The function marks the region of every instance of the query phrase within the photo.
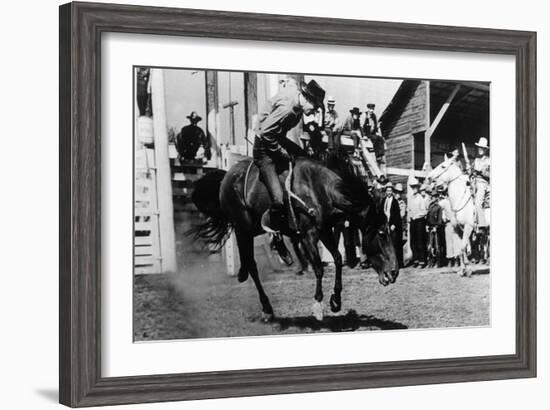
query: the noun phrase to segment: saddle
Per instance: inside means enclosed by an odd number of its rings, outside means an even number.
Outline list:
[[[279,179],[284,189],[285,199],[284,203],[287,211],[290,232],[300,236],[301,233],[298,226],[297,217],[297,212],[303,212],[315,220],[316,214],[315,209],[308,206],[302,198],[292,191],[294,173],[293,170],[294,166],[292,162],[289,165],[289,170],[279,175]],[[250,207],[251,195],[251,191],[250,187],[257,183],[262,183],[259,178],[259,172],[252,172],[256,167],[251,160],[246,171],[243,190],[243,200],[246,207]],[[262,224],[262,228],[269,233],[276,234],[277,232]]]

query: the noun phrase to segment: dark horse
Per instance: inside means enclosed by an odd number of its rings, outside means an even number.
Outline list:
[[[350,220],[358,225],[369,225],[370,253],[377,256],[372,262],[380,281],[386,283],[394,282],[398,272],[395,253],[384,218],[378,216],[371,197],[362,195],[346,185],[345,181],[335,173],[315,160],[301,157],[295,161],[290,188],[305,204],[294,206],[296,223],[300,236],[289,230],[283,233],[299,243],[316,276],[314,311],[315,317],[321,321],[323,314],[322,304],[323,296],[322,286],[323,268],[318,248],[320,240],[334,258],[335,270],[334,292],[330,299],[331,311],[336,312],[341,309],[342,273],[342,260],[333,231],[334,226],[344,220]],[[207,216],[206,222],[194,228],[195,235],[221,247],[233,228],[235,232],[241,263],[238,280],[245,281],[250,275],[258,291],[263,312],[266,318],[273,317],[273,309],[260,281],[253,253],[253,238],[264,233],[261,224],[261,216],[270,207],[270,198],[264,185],[260,182],[258,169],[247,159],[235,164],[224,176],[222,171],[208,174],[196,183],[192,199],[199,210]],[[282,171],[281,182],[285,181],[289,171]]]

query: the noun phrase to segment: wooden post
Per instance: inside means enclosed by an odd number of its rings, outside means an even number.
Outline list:
[[[431,138],[436,129],[439,124],[443,118],[449,107],[456,95],[461,86],[462,85],[458,84],[454,88],[451,93],[447,98],[445,102],[442,106],[429,128],[429,134]]]
[[[255,129],[258,119],[258,77],[256,72],[244,72],[244,79],[245,101],[245,113],[246,135],[247,140],[246,143],[246,155],[250,155],[255,136]]]
[[[209,165],[216,167],[221,167],[221,156],[219,150],[218,127],[219,122],[218,89],[217,72],[209,70],[205,72],[206,80],[206,110],[207,114],[206,123],[206,133],[212,144],[212,158]]]
[[[426,95],[425,114],[425,120],[426,128],[424,136],[424,163],[427,164],[430,169],[431,167],[431,142],[430,123],[431,125],[430,112],[431,109],[430,104],[430,81],[426,79],[425,84]]]
[[[162,69],[151,69],[153,118],[155,162],[157,170],[156,174],[157,198],[159,217],[160,243],[161,257],[161,272],[173,272],[177,271],[176,255],[175,248],[175,237],[171,175],[168,148],[168,138],[166,122],[166,114],[164,92],[164,79]]]

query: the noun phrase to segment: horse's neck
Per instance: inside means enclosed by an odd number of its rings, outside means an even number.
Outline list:
[[[448,188],[448,197],[451,204],[453,208],[455,208],[460,205],[460,202],[463,201],[464,196],[467,189],[467,178],[465,175],[461,174],[449,183]]]

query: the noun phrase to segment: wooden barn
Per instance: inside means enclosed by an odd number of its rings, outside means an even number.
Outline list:
[[[404,183],[411,173],[421,177],[424,166],[434,167],[444,160],[444,153],[456,147],[460,148],[463,141],[469,152],[470,159],[474,154],[474,144],[481,136],[490,139],[489,121],[490,89],[489,83],[475,82],[433,81],[421,80],[404,80],[380,117],[381,128],[387,144],[386,158],[388,176],[394,183],[399,182]]]

